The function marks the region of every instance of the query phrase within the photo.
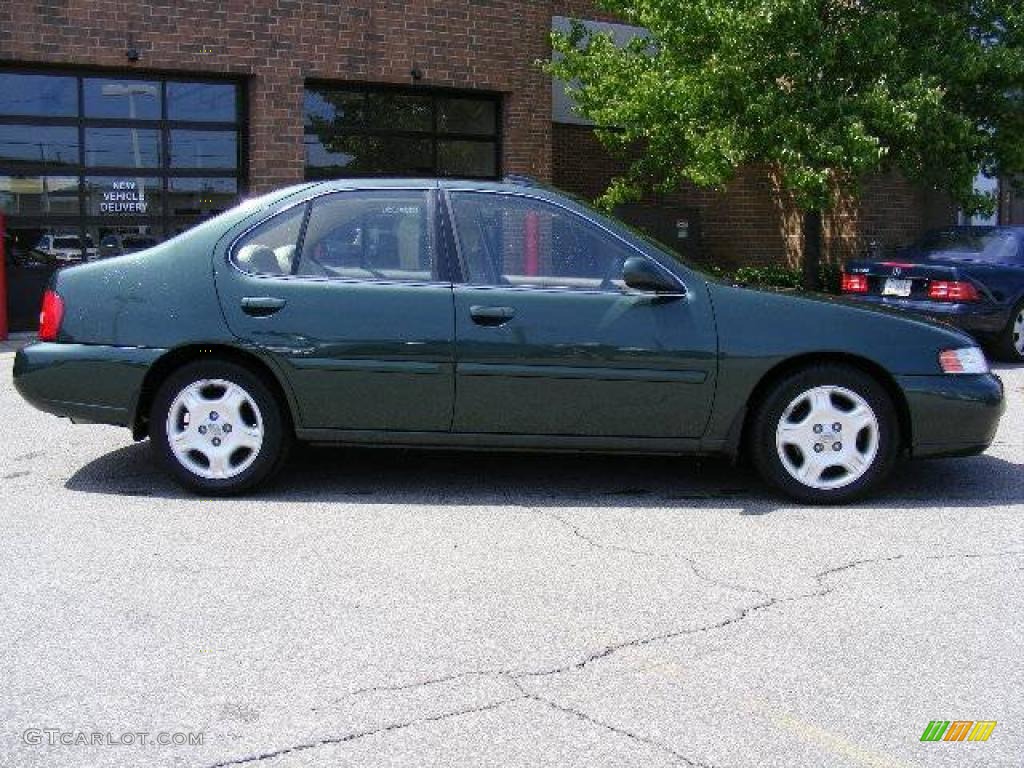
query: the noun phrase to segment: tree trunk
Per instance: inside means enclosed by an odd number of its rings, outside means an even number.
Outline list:
[[[806,210],[803,216],[803,245],[802,278],[804,290],[817,291],[821,289],[820,272],[822,237],[822,216],[820,210]]]

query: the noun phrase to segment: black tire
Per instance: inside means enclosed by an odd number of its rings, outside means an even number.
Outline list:
[[[788,496],[805,503],[826,505],[845,503],[861,497],[876,489],[889,475],[898,457],[900,444],[899,421],[892,399],[883,385],[870,375],[856,368],[839,364],[821,364],[802,369],[775,383],[754,410],[748,446],[753,463],[765,481]],[[853,448],[874,446],[873,456],[859,476],[837,466],[826,468],[815,482],[843,484],[836,487],[816,487],[798,480],[785,465],[783,453],[791,466],[804,457],[801,450],[777,444],[777,431],[781,429],[783,417],[798,430],[810,430],[799,434],[822,442],[813,446],[815,451],[822,447],[822,456],[814,458],[819,463],[827,463],[832,457],[833,445],[839,453],[844,450],[843,435],[832,431],[833,424],[823,424],[823,434],[811,436],[819,425],[811,424],[810,411],[806,420],[796,424],[789,420],[798,415],[800,406],[787,415],[787,410],[802,397],[819,387],[837,387],[854,394],[864,401],[873,413],[875,427],[862,428],[853,439]],[[828,398],[838,406],[854,403],[838,392]],[[835,453],[836,461],[847,454]]]
[[[1024,321],[1024,301],[1021,301],[1012,311],[1007,326],[996,339],[992,347],[993,355],[1001,361],[1020,364],[1024,362],[1024,349],[1020,348],[1021,342],[1021,334],[1024,330],[1017,322]]]
[[[176,482],[192,492],[209,496],[222,496],[238,494],[252,489],[275,474],[285,464],[293,439],[293,431],[285,409],[263,377],[241,365],[223,360],[207,359],[187,364],[173,372],[161,385],[155,396],[150,412],[149,431],[152,446],[161,462]],[[168,430],[169,413],[180,393],[203,380],[228,382],[239,387],[250,400],[243,405],[243,417],[235,417],[239,427],[232,427],[234,437],[218,432],[227,450],[230,440],[238,438],[239,428],[248,426],[256,432],[263,432],[258,449],[239,447],[227,460],[229,465],[235,457],[242,457],[230,471],[240,470],[234,475],[223,477],[206,477],[196,473],[204,471],[199,458],[205,455],[200,450],[189,453],[196,458],[189,467],[185,463],[190,458],[180,459],[171,446]],[[220,425],[208,421],[202,425],[204,430],[223,429],[231,424],[228,417],[218,416]],[[202,418],[209,419],[217,408],[203,401]],[[198,432],[200,426],[191,421],[191,412],[186,410],[185,426],[180,428],[183,434],[191,423]],[[207,390],[215,396],[219,390],[215,384]],[[201,439],[214,439],[209,431]],[[182,414],[181,406],[175,406],[176,413]],[[197,433],[189,438],[195,440],[200,439]]]

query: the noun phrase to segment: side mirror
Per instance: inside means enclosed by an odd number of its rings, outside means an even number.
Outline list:
[[[685,295],[686,289],[676,278],[660,268],[648,259],[640,256],[634,256],[626,259],[623,265],[623,279],[626,286],[637,290],[659,294]]]

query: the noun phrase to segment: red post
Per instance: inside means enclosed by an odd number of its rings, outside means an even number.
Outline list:
[[[6,245],[6,220],[4,214],[0,213],[0,341],[6,340],[8,336],[7,293],[6,264],[5,243]]]
[[[525,215],[524,230],[524,274],[530,276],[536,276],[539,272],[539,220],[537,211],[530,211]]]

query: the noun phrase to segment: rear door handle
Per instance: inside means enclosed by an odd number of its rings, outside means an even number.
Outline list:
[[[488,326],[499,326],[505,324],[515,316],[515,308],[504,306],[489,306],[475,305],[470,307],[470,314],[474,322],[479,325]]]
[[[275,297],[243,297],[241,300],[241,308],[248,315],[256,317],[265,317],[273,314],[285,306],[287,300]]]

